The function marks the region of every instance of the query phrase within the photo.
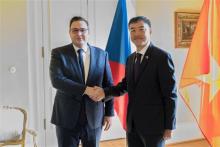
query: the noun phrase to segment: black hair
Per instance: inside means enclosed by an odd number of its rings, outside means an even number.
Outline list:
[[[131,24],[136,23],[139,21],[143,21],[145,23],[151,28],[151,23],[149,19],[147,17],[143,16],[138,16],[131,18],[128,25],[130,26]]]
[[[80,16],[75,16],[71,18],[69,25],[70,28],[72,24],[72,23],[76,21],[84,21],[87,25],[89,27],[88,21],[84,18]]]

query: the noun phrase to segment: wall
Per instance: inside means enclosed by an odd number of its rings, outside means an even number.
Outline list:
[[[11,101],[11,104],[16,104],[24,106],[27,106],[28,100],[28,82],[27,73],[28,69],[27,54],[27,42],[26,44],[27,37],[26,26],[27,28],[26,21],[26,4],[25,0],[21,0],[20,2],[13,2],[4,0],[0,2],[1,20],[0,26],[1,30],[0,37],[1,42],[0,55],[1,56],[0,60],[1,65],[0,72],[1,70],[0,77],[1,84],[0,91],[0,98],[1,104],[8,104],[8,101]]]
[[[28,22],[34,22],[33,16],[31,21],[29,18],[28,7],[28,1],[24,0],[16,0],[12,1],[6,0],[1,0],[0,3],[0,41],[0,105],[4,105],[17,106],[26,109],[28,116],[28,127],[32,128],[37,129],[38,133],[38,138],[45,138],[41,136],[43,128],[41,124],[43,124],[40,118],[40,114],[44,114],[44,109],[42,106],[42,101],[43,97],[39,91],[43,86],[38,83],[43,80],[42,75],[39,79],[39,73],[42,72],[42,63],[39,67],[36,60],[40,56],[38,51],[42,48],[38,47],[43,45],[36,46],[36,39],[33,37],[38,35],[34,30],[37,28],[39,30],[36,32],[43,32],[38,27],[39,27],[38,23],[29,25],[31,24]],[[40,109],[37,109],[37,105],[41,107]],[[16,125],[17,122],[12,122]],[[34,10],[32,8],[32,13]],[[41,37],[43,35],[39,35]],[[39,63],[41,63],[39,59]]]
[[[151,20],[152,24],[152,40],[154,44],[170,52],[173,58],[176,70],[176,75],[177,83],[179,86],[179,83],[185,60],[187,54],[188,48],[175,48],[174,43],[174,35],[175,31],[174,26],[174,12],[177,10],[181,10],[200,11],[204,0],[136,0],[136,11],[137,15],[142,15],[146,16]],[[178,97],[177,118],[177,128],[174,132],[173,139],[167,143],[177,142],[199,138],[203,137],[202,136],[194,119],[189,109],[188,109],[179,95]]]
[[[2,32],[3,32],[3,26],[2,28],[3,24],[3,14],[2,16],[3,10],[3,4],[4,3],[0,2],[0,32]],[[3,63],[3,59],[2,61],[3,57],[3,50],[1,48],[3,48],[3,37],[2,33],[0,35],[0,63]],[[3,79],[1,75],[0,77],[0,102],[2,101],[3,93],[2,94],[3,84]],[[0,64],[0,73],[3,73],[3,64]]]

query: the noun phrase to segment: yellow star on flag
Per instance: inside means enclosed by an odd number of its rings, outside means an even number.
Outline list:
[[[212,56],[211,55],[210,62],[210,72],[208,74],[204,74],[202,75],[197,77],[197,79],[198,79],[205,83],[209,84],[210,88],[209,95],[209,100],[210,102],[214,99],[216,94],[217,94],[218,90],[220,90],[220,67]]]

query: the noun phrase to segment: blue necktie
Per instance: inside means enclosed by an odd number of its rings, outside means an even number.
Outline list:
[[[134,75],[135,79],[135,84],[137,82],[140,72],[141,58],[142,54],[138,53],[136,53],[136,61],[134,67],[134,73],[135,77]]]
[[[83,126],[86,124],[86,117],[85,102],[85,98],[83,95],[81,103],[81,110],[79,116],[80,114],[79,118],[78,123]],[[78,58],[82,74],[83,78],[83,82],[85,83],[85,75],[84,71],[83,56],[83,49],[79,49],[78,52],[78,56],[79,54]]]
[[[79,56],[78,60],[79,58],[79,62],[81,70],[81,72],[83,77],[83,81],[85,84],[85,73],[84,69],[83,56],[83,49],[79,49],[78,52]]]

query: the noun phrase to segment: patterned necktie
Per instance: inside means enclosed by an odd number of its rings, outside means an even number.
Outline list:
[[[140,74],[140,71],[141,59],[142,54],[138,53],[136,53],[136,61],[134,67],[134,73],[135,77],[134,75],[135,79],[135,82],[137,82],[139,74]]]
[[[78,58],[81,70],[83,78],[84,84],[85,82],[85,73],[84,69],[83,56],[83,49],[79,49],[78,51],[79,57]]]

